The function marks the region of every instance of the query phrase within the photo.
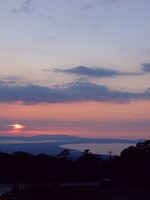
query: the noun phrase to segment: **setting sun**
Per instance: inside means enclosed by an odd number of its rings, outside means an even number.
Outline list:
[[[24,128],[24,126],[19,124],[15,124],[11,126],[15,127],[13,128],[17,130]]]

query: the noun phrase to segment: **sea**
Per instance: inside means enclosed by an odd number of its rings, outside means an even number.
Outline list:
[[[105,144],[97,143],[81,143],[79,144],[67,144],[59,146],[63,148],[65,148],[63,149],[75,150],[82,152],[87,149],[89,149],[91,153],[96,154],[111,155],[109,154],[114,155],[120,156],[120,155],[122,151],[130,146],[135,146],[135,142],[134,144],[129,143],[131,144],[125,143],[109,143]]]

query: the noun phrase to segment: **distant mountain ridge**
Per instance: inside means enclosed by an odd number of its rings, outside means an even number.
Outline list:
[[[74,143],[78,142],[77,143],[81,142],[86,143],[118,143],[128,143],[135,144],[139,142],[144,141],[144,139],[134,139],[136,140],[130,139],[112,138],[96,138],[80,137],[76,136],[62,135],[38,135],[34,136],[0,136],[0,143],[2,139],[3,140],[15,140],[32,141],[53,140],[64,141],[68,143],[69,142]]]

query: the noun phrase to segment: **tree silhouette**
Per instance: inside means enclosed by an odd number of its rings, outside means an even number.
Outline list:
[[[57,157],[60,159],[70,160],[70,153],[68,149],[63,150],[59,155],[58,153]]]
[[[100,171],[101,161],[100,156],[96,155],[97,154],[92,154],[90,150],[89,149],[85,149],[81,156],[79,157],[78,162],[78,172],[79,178],[81,178],[83,180],[98,180],[100,175]]]
[[[131,146],[121,152],[121,158],[120,163],[122,168],[124,172],[124,176],[126,177],[126,184],[132,185],[136,185],[140,187],[150,186],[150,145],[150,140],[148,140],[144,142],[137,143],[136,146]]]

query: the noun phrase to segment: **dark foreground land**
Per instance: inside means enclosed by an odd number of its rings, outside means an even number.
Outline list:
[[[59,199],[68,200],[106,200],[110,200],[110,199],[101,194],[96,188],[78,187],[80,188],[66,188],[60,187],[62,188],[46,188],[26,189],[18,191],[13,191],[3,194],[0,198],[0,200],[13,200],[11,199],[20,200],[61,200]]]
[[[54,187],[56,188],[48,187],[40,188],[24,189],[16,191],[12,191],[5,193],[0,196],[0,200],[61,200],[59,199],[68,200],[150,200],[150,190],[139,190],[124,188],[112,188],[103,189],[96,187],[84,187],[80,186],[82,187]]]
[[[15,152],[11,154],[0,152],[0,200],[56,200],[60,199],[67,200],[137,200],[150,200],[150,140],[138,143],[136,146],[132,146],[122,151],[121,156],[114,157],[110,156],[110,158],[106,160],[101,159],[98,155],[92,154],[89,149],[86,149],[77,160],[72,160],[69,151],[66,149],[56,156],[52,156],[44,154],[34,155],[24,152]]]

